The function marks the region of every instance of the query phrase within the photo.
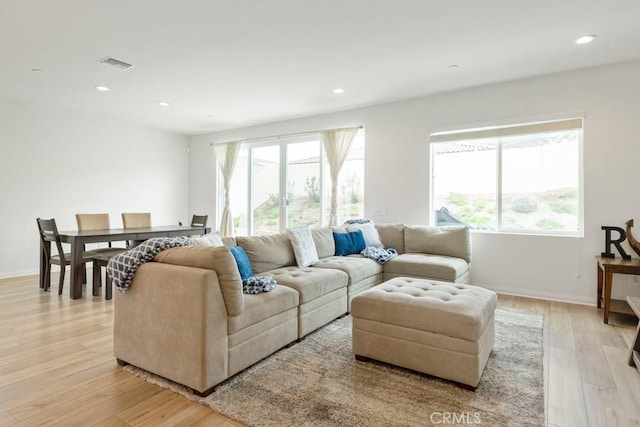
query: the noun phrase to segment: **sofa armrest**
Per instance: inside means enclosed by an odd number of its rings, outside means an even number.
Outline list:
[[[189,387],[199,392],[204,392],[228,377],[227,315],[216,272],[211,270],[152,262],[140,266],[127,293],[116,292],[114,304],[114,354],[116,358]]]

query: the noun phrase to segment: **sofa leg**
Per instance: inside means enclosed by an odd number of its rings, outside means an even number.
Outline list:
[[[293,341],[289,343],[284,347],[289,348],[290,348],[295,345],[298,341],[296,340],[294,341]]]
[[[356,353],[355,358],[356,360],[362,362],[367,362],[371,359],[365,356],[357,355]]]
[[[116,358],[117,364],[121,366],[127,366],[129,363],[121,359]]]
[[[202,392],[196,391],[198,390],[191,389],[192,393],[200,397],[206,397],[215,391],[215,386],[212,387]]]
[[[463,389],[475,392],[477,387],[476,387],[466,384],[455,382],[454,383],[455,385]]]
[[[299,343],[300,342],[304,341],[306,338],[306,336],[304,336],[299,338],[295,341]]]

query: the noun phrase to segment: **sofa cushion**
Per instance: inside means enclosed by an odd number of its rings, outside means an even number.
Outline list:
[[[168,264],[180,265],[217,271],[216,272],[228,316],[236,316],[243,312],[244,302],[242,290],[242,281],[234,258],[227,248],[223,247],[204,247],[190,246],[188,247],[180,247],[168,249],[159,253],[155,257],[155,261]]]
[[[286,233],[277,233],[277,234],[262,236],[240,236],[236,237],[236,243],[244,248],[251,262],[254,274],[258,274],[262,272],[296,264],[294,253],[289,237]]]
[[[471,263],[471,249],[469,228],[465,227],[445,227],[423,226],[413,226],[407,225],[404,230],[405,248],[405,253],[423,253],[444,255],[461,258]]]
[[[335,255],[335,242],[333,237],[333,233],[331,227],[316,227],[311,230],[315,245],[318,257],[323,258],[329,257]]]
[[[291,228],[287,230],[292,246],[297,264],[299,268],[307,267],[318,261],[318,255],[316,249],[314,240],[312,236],[311,229],[308,227],[302,227],[298,228]]]
[[[284,286],[277,286],[270,292],[244,295],[245,300],[244,311],[238,316],[228,318],[228,334],[230,335],[250,326],[291,309],[296,308],[299,304],[299,295],[294,289]]]
[[[394,258],[384,265],[384,272],[397,276],[400,275],[424,278],[429,278],[453,282],[459,277],[465,274],[469,268],[469,264],[461,258],[419,253],[405,253]]]
[[[370,277],[381,274],[383,270],[383,266],[370,259],[364,257],[360,255],[352,255],[350,256],[335,256],[321,259],[313,268],[323,268],[340,270],[348,274],[349,280],[348,285],[350,286]]]
[[[355,230],[357,231],[342,233],[333,233],[335,244],[335,255],[339,256],[344,255],[357,254],[366,248],[366,245],[363,234],[361,230]]]
[[[374,224],[379,233],[381,240],[381,242],[385,248],[391,248],[395,249],[400,254],[404,253],[405,251],[404,231],[405,225],[403,224]]]
[[[329,269],[303,268],[291,267],[285,267],[261,273],[264,275],[272,277],[281,285],[295,289],[299,293],[300,299],[300,304],[303,304],[337,289],[346,287],[348,283],[348,276],[344,271]]]

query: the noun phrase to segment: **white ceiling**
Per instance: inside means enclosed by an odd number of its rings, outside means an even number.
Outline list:
[[[365,106],[502,81],[640,58],[640,0],[179,0],[0,0],[0,98],[109,116],[183,134],[196,134]],[[108,56],[133,64],[134,68],[123,70],[96,62]],[[575,45],[574,40],[584,34],[597,34],[599,39],[588,45]],[[99,92],[93,88],[97,85],[109,86],[110,92]],[[332,93],[337,86],[346,89],[342,96]],[[171,107],[159,107],[158,101],[170,101]],[[454,70],[447,68],[454,63],[460,66]]]

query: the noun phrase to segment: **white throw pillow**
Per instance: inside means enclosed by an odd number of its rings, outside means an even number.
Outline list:
[[[379,235],[378,231],[373,223],[366,223],[364,224],[355,224],[346,226],[346,231],[350,232],[358,230],[361,230],[367,247],[371,247],[384,248]]]
[[[218,247],[225,246],[221,238],[218,233],[209,234],[201,237],[190,238],[195,246],[199,246]]]
[[[298,267],[303,268],[314,264],[319,261],[311,230],[309,227],[304,227],[300,228],[291,228],[287,230],[291,242]]]

